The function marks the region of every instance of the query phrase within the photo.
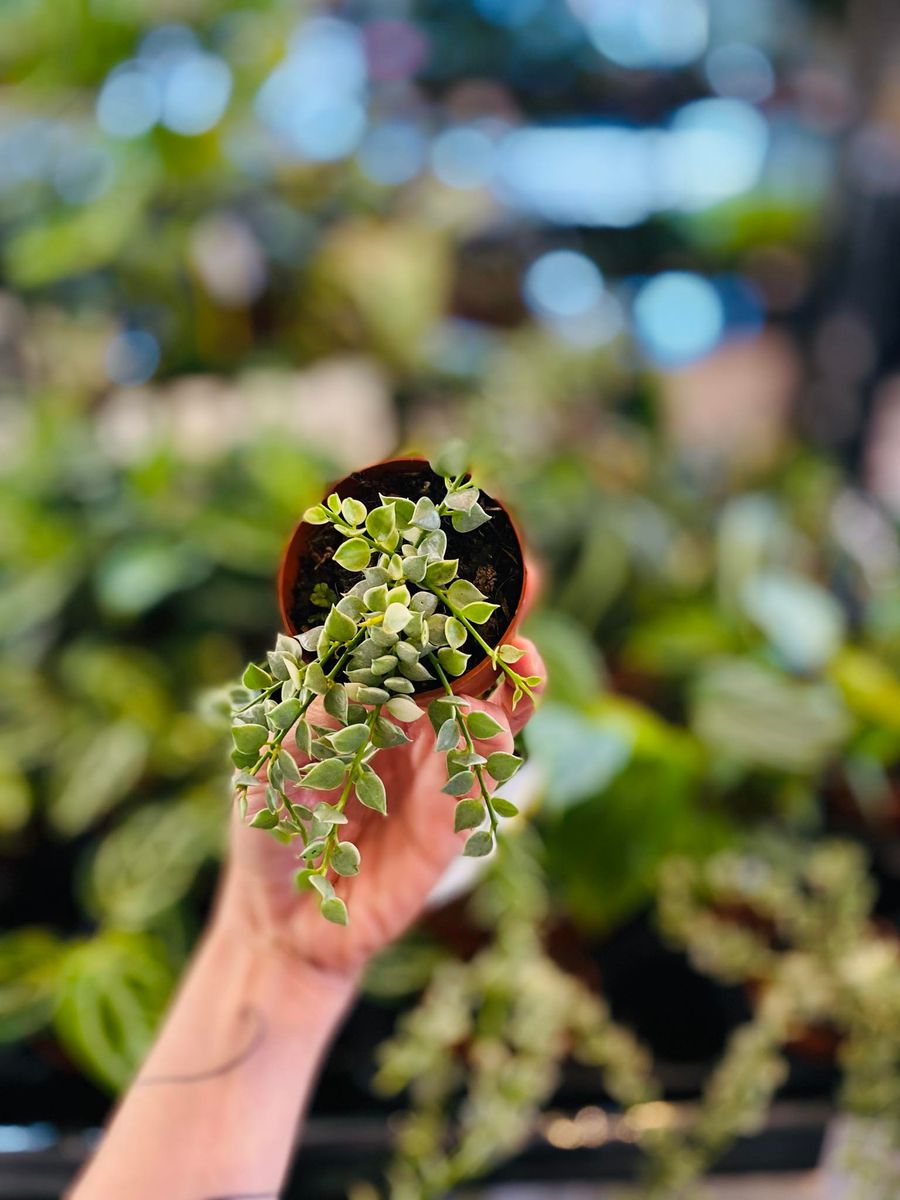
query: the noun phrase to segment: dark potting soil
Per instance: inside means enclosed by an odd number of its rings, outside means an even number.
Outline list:
[[[456,533],[448,517],[441,522],[448,539],[447,558],[460,560],[458,576],[472,582],[498,608],[478,630],[491,647],[501,642],[515,614],[522,592],[524,572],[518,537],[504,509],[483,491],[479,501],[491,519],[475,530],[467,533]],[[337,598],[359,581],[360,575],[346,570],[333,561],[333,555],[343,538],[331,525],[309,526],[310,536],[297,570],[290,617],[294,632],[303,632],[322,623],[328,609],[312,602],[313,587],[324,582]],[[380,495],[401,496],[415,500],[422,495],[429,495],[437,504],[444,496],[445,482],[431,470],[416,463],[382,464],[352,475],[337,489],[342,498],[351,496],[362,501],[370,510],[381,503]],[[461,649],[470,656],[469,670],[485,659],[484,651],[471,636]],[[434,689],[436,683],[428,681],[416,685],[416,693]]]

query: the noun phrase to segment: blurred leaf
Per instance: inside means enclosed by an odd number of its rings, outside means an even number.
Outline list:
[[[633,627],[623,650],[623,658],[628,665],[651,675],[675,675],[688,671],[713,656],[721,654],[732,648],[734,637],[723,617],[711,604],[680,604],[657,613],[652,613]]]
[[[27,823],[32,811],[31,791],[27,779],[13,762],[0,757],[0,834],[8,834],[19,830]]]
[[[545,805],[551,811],[562,808],[602,789],[623,766],[628,759],[631,749],[629,741],[617,732],[602,727],[595,713],[585,712],[554,702],[549,702],[541,707],[526,728],[525,739],[531,757],[541,768],[546,790]]]
[[[595,698],[605,676],[601,655],[587,632],[577,621],[563,613],[546,610],[529,617],[526,632],[535,642],[546,665],[547,683],[546,699],[573,705],[585,705]]]
[[[148,738],[145,732],[129,720],[121,720],[90,735],[77,747],[73,744],[70,754],[62,754],[54,773],[55,786],[51,792],[48,804],[48,819],[56,831],[69,837],[82,832],[117,804],[137,781],[143,770],[148,747]]]
[[[151,804],[135,812],[102,840],[89,867],[88,906],[102,920],[119,928],[144,929],[160,914],[181,900],[192,884],[200,866],[210,855],[219,851],[227,822],[226,793],[224,789],[215,808],[190,800],[171,805]]]
[[[28,928],[5,934],[0,938],[0,1042],[14,1041],[26,1037],[46,1024],[52,1016],[63,947],[54,935],[42,929]]]
[[[781,659],[789,668],[801,672],[812,672],[824,667],[840,647],[845,631],[844,614],[838,602],[824,589],[796,574],[775,570],[761,572],[747,580],[741,594],[742,605],[748,617],[761,628]]]
[[[98,596],[102,604],[111,612],[125,616],[135,616],[150,609],[173,593],[196,584],[209,573],[209,566],[200,556],[175,542],[157,537],[133,537],[108,550],[96,568],[95,579]]]
[[[734,834],[726,817],[697,805],[695,780],[678,765],[646,759],[631,763],[598,794],[570,808],[548,824],[545,834],[547,867],[562,894],[568,912],[580,926],[592,931],[605,930],[629,917],[652,899],[659,865],[674,852],[701,856],[724,846]]]
[[[107,931],[66,951],[59,982],[59,997],[53,1023],[60,1042],[78,1064],[99,1083],[114,1091],[125,1087],[149,1050],[157,1025],[167,1003],[173,983],[172,971],[156,940],[144,934]]]
[[[850,711],[867,721],[893,732],[900,732],[900,679],[877,658],[863,650],[845,647],[831,665],[829,676],[840,690]]]
[[[699,676],[695,687],[691,719],[692,726],[698,735],[715,753],[752,765],[764,766],[783,771],[805,773],[820,769],[839,749],[850,732],[851,724],[838,692],[828,684],[795,682],[750,661],[730,659],[713,664]]]

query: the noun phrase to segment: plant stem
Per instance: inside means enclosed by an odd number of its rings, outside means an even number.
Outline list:
[[[380,704],[373,707],[366,722],[369,732],[369,736],[356,752],[350,764],[342,791],[335,807],[339,813],[343,812],[363,759],[372,742],[374,725],[380,715],[382,706]],[[321,861],[316,873],[325,876],[330,865],[330,861],[338,841],[337,826],[333,826],[327,837]]]
[[[494,666],[502,671],[518,689],[533,700],[535,695],[532,690],[521,675],[499,657],[495,648],[491,647],[474,624],[463,615],[461,610],[454,605],[450,600],[446,590],[435,586],[428,589],[437,596],[456,619],[460,621],[477,643],[484,649]]]
[[[484,780],[483,766],[475,764],[473,768],[482,798],[488,813],[492,834],[495,838],[498,826],[498,820],[492,804],[490,792]],[[458,706],[454,705],[454,718],[469,752],[476,753],[471,735],[466,725],[463,713]],[[453,696],[452,688],[447,677],[435,655],[429,655],[431,661],[446,693]]]

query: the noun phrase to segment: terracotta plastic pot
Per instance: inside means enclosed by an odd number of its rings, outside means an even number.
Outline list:
[[[335,492],[342,498],[350,497],[371,500],[372,489],[390,494],[403,494],[397,486],[397,475],[415,475],[430,468],[425,459],[409,457],[385,461],[348,475],[330,487],[327,493]],[[322,528],[300,521],[292,534],[282,557],[277,580],[279,604],[285,631],[290,634],[298,633],[291,616],[295,586],[300,566],[307,553],[310,540],[316,530]],[[499,510],[491,519],[505,518],[513,535],[521,564],[521,587],[513,615],[500,640],[505,641],[514,636],[522,616],[523,602],[527,588],[527,571],[521,537],[505,506],[484,492],[483,497]],[[484,657],[452,683],[453,692],[481,697],[492,688],[498,676],[488,657]],[[443,693],[441,687],[414,695],[417,701],[427,701]]]

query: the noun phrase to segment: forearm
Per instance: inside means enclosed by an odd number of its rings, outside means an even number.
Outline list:
[[[72,1193],[72,1200],[105,1200],[127,1196],[131,1200],[222,1200],[226,1197],[277,1197],[290,1157],[298,1120],[312,1086],[319,1061],[351,999],[355,982],[348,976],[327,974],[279,952],[248,943],[231,926],[214,925],[198,952],[158,1040],[102,1140],[98,1154]]]

